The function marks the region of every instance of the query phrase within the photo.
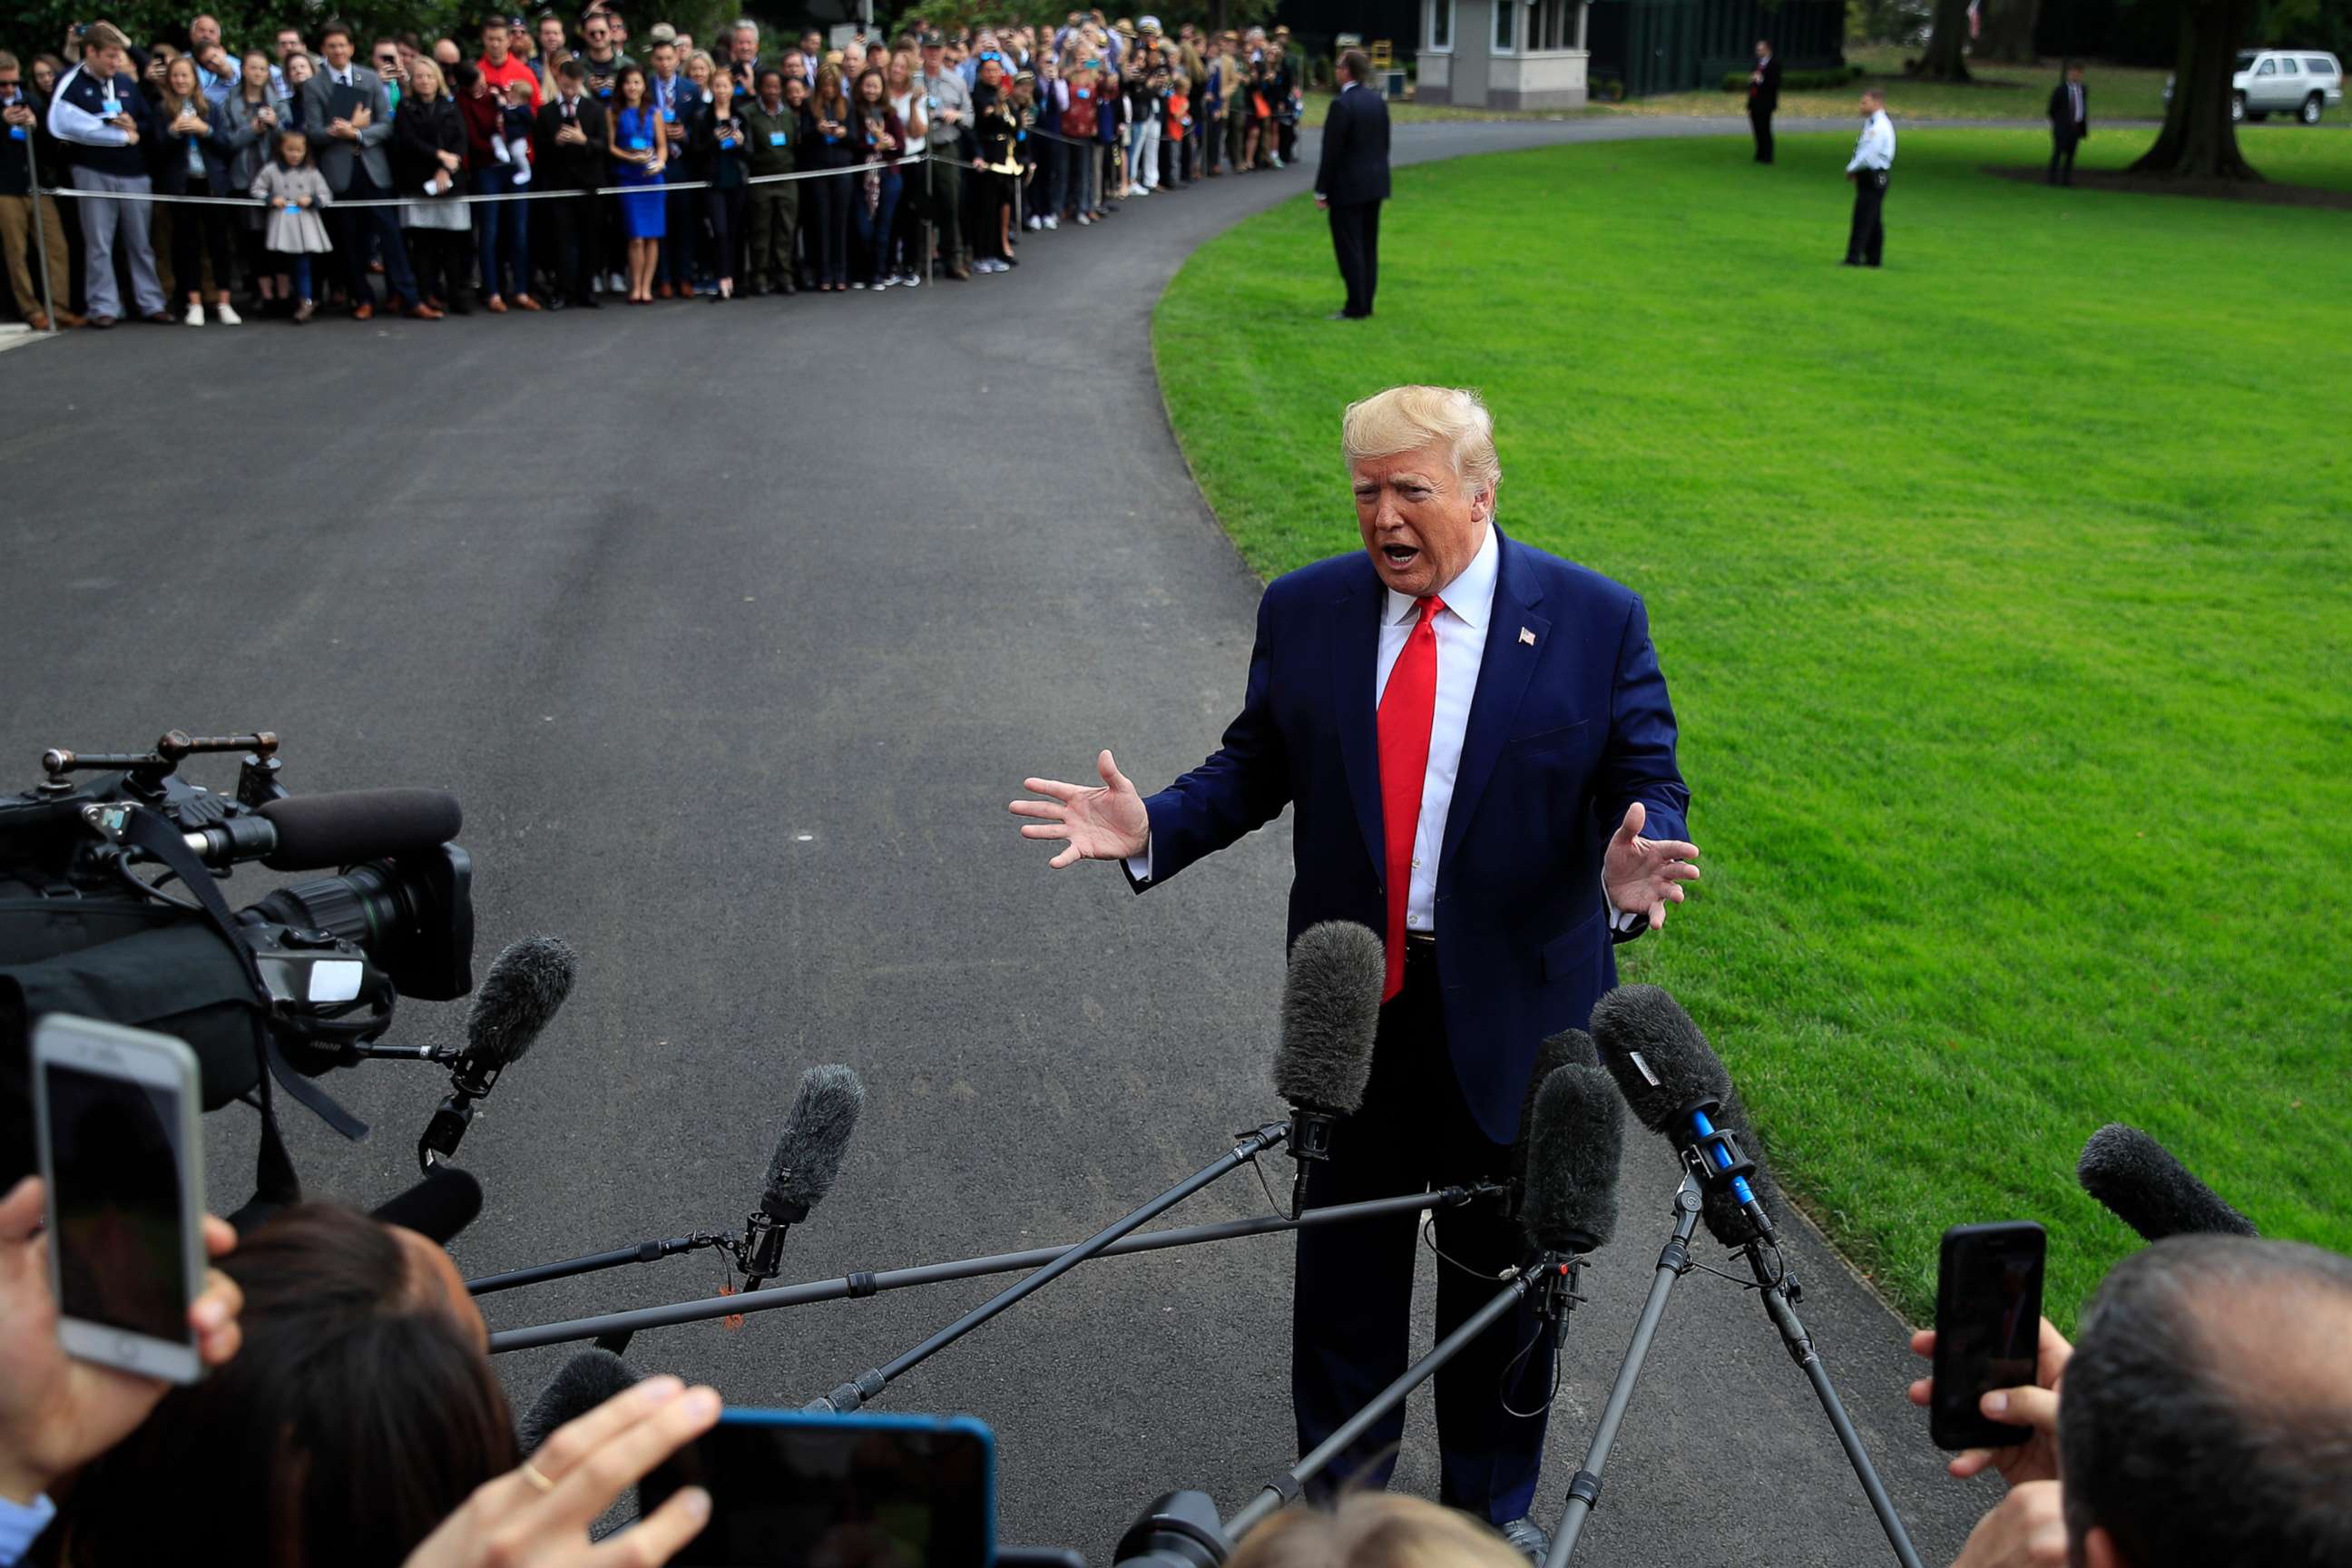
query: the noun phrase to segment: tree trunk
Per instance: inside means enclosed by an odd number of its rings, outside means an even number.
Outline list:
[[[2030,64],[2035,61],[2034,36],[2042,0],[1987,0],[1983,7],[1980,37],[1976,40],[1975,56],[1979,60]]]
[[[1923,57],[1918,62],[1912,74],[1924,79],[1947,81],[1969,81],[1969,73],[1962,54],[1968,39],[1968,0],[1935,0],[1931,33]]]
[[[2183,0],[2179,50],[2173,95],[2157,143],[2126,172],[2160,178],[2206,178],[2259,182],[2263,177],[2250,167],[2238,147],[2231,115],[2231,79],[2238,43],[2252,24],[2254,0]]]

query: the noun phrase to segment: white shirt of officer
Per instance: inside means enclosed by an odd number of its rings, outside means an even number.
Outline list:
[[[1895,139],[1890,120],[1883,106],[1871,113],[1865,121],[1854,153],[1846,169],[1847,174],[1867,169],[1882,171],[1890,170],[1895,151]]]

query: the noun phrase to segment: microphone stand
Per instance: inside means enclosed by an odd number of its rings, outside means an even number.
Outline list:
[[[877,1272],[858,1272],[835,1279],[571,1321],[493,1333],[488,1348],[496,1354],[818,1301],[863,1299],[887,1291],[1039,1268],[1055,1262],[1075,1248],[1067,1245]],[[1504,1195],[1505,1187],[1479,1183],[1306,1211],[1296,1221],[1276,1214],[1127,1237],[1101,1249],[1100,1257],[1122,1256],[1432,1209],[1452,1208]]]
[[[1269,1123],[1241,1136],[1227,1153],[1145,1204],[960,1318],[880,1368],[869,1369],[804,1407],[811,1411],[846,1413],[859,1409],[889,1383],[978,1327],[1197,1192],[1285,1142],[1290,1134],[1287,1124]]]
[[[646,1240],[632,1246],[474,1279],[466,1282],[469,1293],[478,1297],[533,1284],[572,1277],[632,1263],[649,1263],[668,1257],[712,1247],[731,1247],[737,1238],[699,1232],[688,1237]]]
[[[1565,1568],[1574,1552],[1582,1527],[1599,1496],[1601,1477],[1674,1285],[1692,1267],[1689,1246],[1703,1209],[1698,1185],[1687,1171],[1674,1196],[1673,1234],[1662,1251],[1653,1282],[1620,1370],[1580,1466],[1569,1487],[1569,1498],[1543,1568]]]
[[[1804,1371],[1825,1412],[1902,1568],[1922,1568],[1921,1562],[1894,1506],[1846,1413],[1809,1335],[1793,1309],[1802,1291],[1775,1247],[1773,1261],[1779,1268],[1768,1268],[1760,1244],[1751,1240],[1743,1247],[1767,1310],[1793,1360]]]
[[[1530,1289],[1553,1280],[1566,1280],[1566,1290],[1556,1295],[1563,1312],[1573,1304],[1575,1275],[1583,1265],[1580,1255],[1545,1252],[1521,1268],[1496,1296],[1280,1477],[1269,1482],[1255,1500],[1224,1522],[1223,1529],[1227,1541],[1237,1542],[1252,1529],[1297,1498],[1304,1486],[1481,1334],[1507,1313]]]

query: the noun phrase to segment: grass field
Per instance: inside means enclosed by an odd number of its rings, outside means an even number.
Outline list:
[[[2352,1201],[2336,1166],[2352,1136],[2352,215],[2043,189],[1978,172],[2042,155],[2036,132],[1941,131],[1904,140],[1883,273],[1838,268],[1847,214],[1843,138],[1790,138],[1769,171],[1726,140],[1586,145],[1403,169],[1384,223],[1379,317],[1343,324],[1325,224],[1303,198],[1248,222],[1193,255],[1155,315],[1171,417],[1205,492],[1251,564],[1268,575],[1357,545],[1336,437],[1342,402],[1404,379],[1480,386],[1498,416],[1503,528],[1631,584],[1645,595],[1678,710],[1706,879],[1665,935],[1626,951],[1628,975],[1673,987],[1731,1063],[1785,1180],[1915,1321],[1931,1312],[1936,1238],[1951,1223],[2024,1215],[2052,1227],[2051,1310],[2063,1322],[2130,1239],[2071,1180],[2083,1139],[2110,1119],[2146,1127],[2268,1230],[2352,1251]],[[2273,177],[2352,185],[2352,136],[2263,127],[2244,140]],[[2125,163],[2139,138],[2094,140],[2093,163]]]

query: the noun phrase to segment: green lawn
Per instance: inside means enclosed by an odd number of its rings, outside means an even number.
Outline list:
[[[1941,131],[1904,140],[1885,272],[1843,270],[1844,139],[1791,138],[1769,171],[1728,140],[1586,145],[1404,169],[1385,220],[1380,316],[1341,325],[1326,226],[1304,198],[1245,223],[1192,256],[1155,316],[1171,418],[1202,488],[1250,563],[1268,575],[1357,545],[1336,437],[1342,402],[1404,379],[1480,386],[1499,421],[1505,529],[1631,584],[1645,595],[1680,717],[1706,879],[1664,936],[1628,950],[1627,974],[1674,988],[1730,1062],[1787,1183],[1915,1321],[1931,1313],[1937,1236],[1952,1223],[2030,1215],[2053,1230],[2052,1312],[2064,1323],[2129,1237],[2073,1185],[2084,1138],[2110,1119],[2145,1126],[2270,1231],[2352,1251],[2352,1203],[2337,1170],[2352,1131],[2352,215],[2043,189],[1978,173],[2042,154],[2036,132]],[[2263,127],[2245,142],[2273,175],[2352,186],[2352,136]],[[2095,139],[2092,162],[2123,163],[2139,138]]]

